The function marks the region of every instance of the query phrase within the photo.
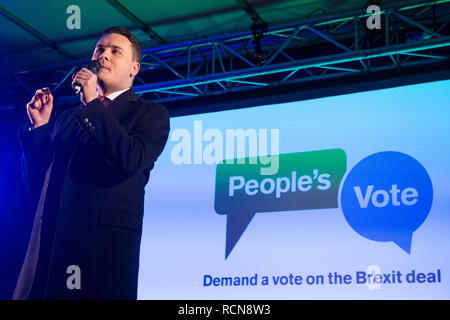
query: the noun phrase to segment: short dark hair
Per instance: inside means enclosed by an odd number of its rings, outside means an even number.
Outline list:
[[[135,61],[140,62],[142,58],[142,47],[140,43],[126,28],[120,27],[111,27],[107,29],[101,34],[101,38],[102,37],[109,34],[119,34],[126,37],[129,41],[130,41],[133,53],[133,57]]]

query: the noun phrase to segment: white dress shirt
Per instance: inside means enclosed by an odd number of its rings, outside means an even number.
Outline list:
[[[121,94],[126,91],[130,89],[131,88],[128,88],[118,91],[112,93],[106,96],[106,98],[110,99],[112,101],[116,98]]]

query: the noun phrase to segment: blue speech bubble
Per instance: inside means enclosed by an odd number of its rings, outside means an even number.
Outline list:
[[[410,156],[399,152],[388,151],[373,154],[360,161],[348,174],[341,188],[340,197],[340,207],[349,225],[359,234],[368,239],[381,242],[392,241],[409,254],[411,250],[412,236],[413,232],[419,228],[428,216],[432,205],[433,191],[431,179],[423,166],[416,160]]]

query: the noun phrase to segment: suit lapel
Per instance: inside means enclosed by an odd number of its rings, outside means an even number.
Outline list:
[[[130,89],[126,91],[121,94],[111,102],[111,104],[107,107],[109,111],[110,111],[117,117],[119,121],[125,116],[136,103],[138,101],[138,97],[134,92],[134,90],[130,88]]]

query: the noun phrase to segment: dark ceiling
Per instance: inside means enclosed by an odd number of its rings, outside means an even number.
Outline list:
[[[309,19],[351,12],[362,12],[367,6],[368,0],[282,0],[273,1],[263,0],[216,0],[212,1],[198,0],[175,0],[153,1],[125,0],[41,0],[37,1],[25,0],[0,0],[0,40],[2,44],[0,48],[1,72],[14,72],[75,60],[89,58],[101,31],[111,26],[122,26],[128,28],[143,44],[143,48],[148,48],[217,36],[248,32],[252,23],[252,14],[256,14],[272,28]],[[66,13],[70,5],[77,5],[80,10],[80,29],[69,29],[66,24],[74,12]],[[408,2],[409,1],[378,1],[382,6]]]

